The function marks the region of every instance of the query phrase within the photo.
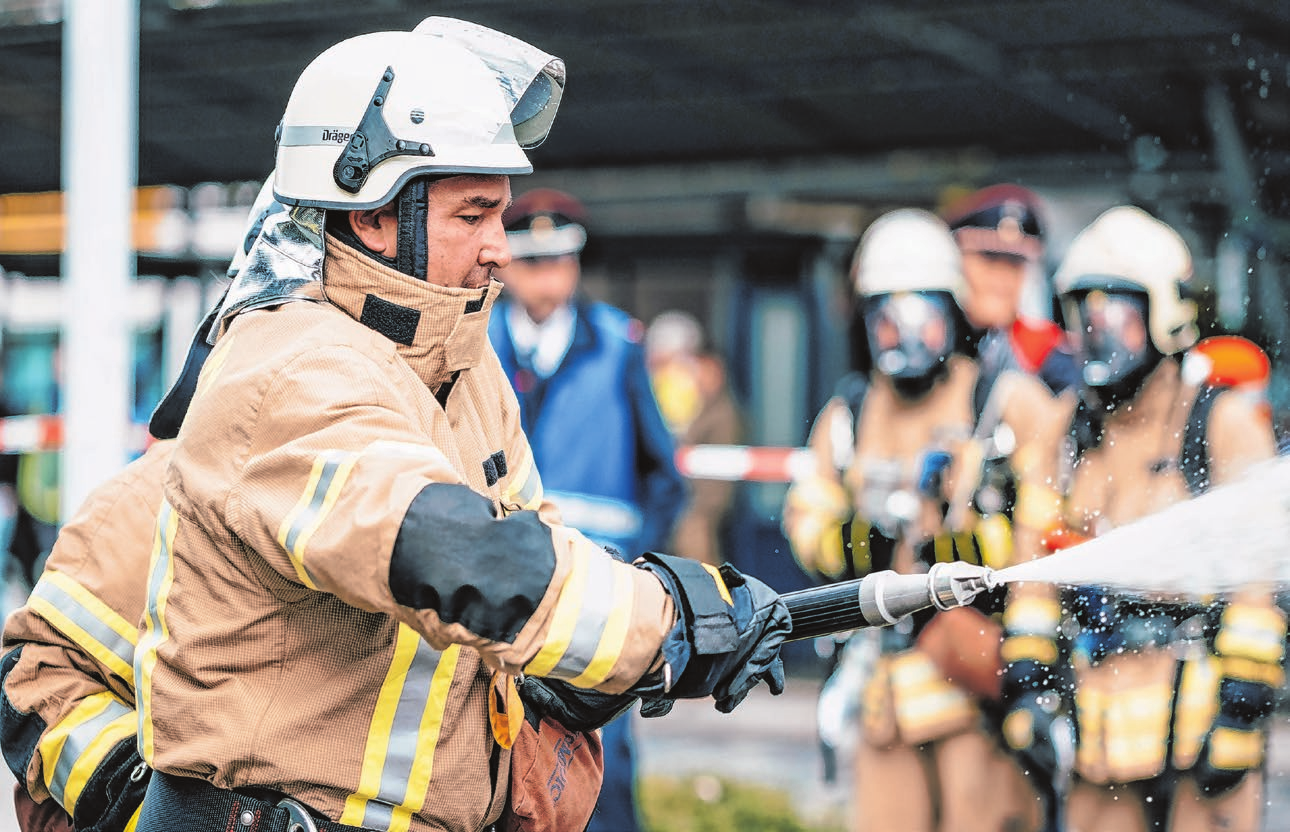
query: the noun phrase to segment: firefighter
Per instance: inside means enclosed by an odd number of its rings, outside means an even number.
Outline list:
[[[58,829],[53,812],[60,806],[80,830],[115,832],[132,827],[150,775],[135,746],[137,724],[133,666],[138,621],[144,608],[145,579],[164,475],[175,443],[158,442],[115,477],[97,488],[60,532],[27,604],[8,617],[4,634],[4,707],[0,728],[5,757],[19,783],[18,814],[25,830]]]
[[[206,359],[167,474],[135,663],[141,757],[154,769],[138,827],[140,832],[277,828],[483,830],[499,819],[508,800],[511,745],[526,723],[514,692],[527,676],[567,681],[572,689],[646,698],[660,711],[674,698],[714,696],[718,709],[732,710],[759,679],[782,690],[778,648],[789,626],[783,602],[755,579],[656,554],[624,564],[563,523],[543,492],[509,384],[485,336],[499,284],[491,275],[511,261],[501,220],[513,176],[532,170],[524,151],[545,139],[564,87],[564,64],[526,44],[471,24],[441,18],[414,33],[382,32],[349,39],[323,52],[301,73],[279,126],[274,195],[290,211],[266,221],[212,326],[213,350]]]
[[[949,205],[943,214],[963,254],[963,270],[966,287],[963,309],[971,328],[970,339],[975,346],[981,369],[975,401],[978,409],[983,408],[990,385],[1004,370],[1019,370],[1037,376],[1055,395],[1073,387],[1078,382],[1078,371],[1063,329],[1049,319],[1021,314],[1027,288],[1032,285],[1048,286],[1041,273],[1045,244],[1041,205],[1036,193],[1014,184],[998,184],[975,191]]]
[[[686,500],[686,486],[674,463],[675,447],[650,387],[640,337],[640,324],[622,311],[579,294],[580,255],[587,238],[584,206],[570,194],[543,187],[518,196],[502,217],[513,259],[499,276],[507,288],[490,321],[489,338],[519,401],[521,422],[549,500],[560,510],[563,520],[597,543],[629,557],[644,551],[663,551]],[[604,726],[601,735],[605,760],[604,782],[589,832],[636,832],[641,825],[637,814],[635,748],[630,712]]]
[[[1015,650],[1004,644],[1012,672],[1026,675],[1034,684],[1031,713],[1004,727],[1024,737],[1063,696],[1052,688],[1062,656],[1069,655],[1075,676],[1074,700],[1079,740],[1067,815],[1070,830],[1252,830],[1260,829],[1267,722],[1283,675],[1281,664],[1286,625],[1269,588],[1252,587],[1216,600],[1119,594],[1096,586],[1072,592],[1062,605],[1050,590],[1031,587],[1024,631],[1016,634]],[[1184,296],[1193,265],[1186,244],[1173,229],[1137,208],[1125,206],[1107,210],[1075,238],[1054,278],[1083,368],[1080,395],[1062,451],[1056,452],[1062,531],[1085,537],[1103,533],[1238,477],[1249,465],[1275,455],[1271,426],[1254,401],[1183,374],[1181,355],[1197,341],[1196,305]],[[1076,632],[1069,652],[1058,649],[1056,634]],[[1063,605],[1074,618],[1062,623]]]
[[[7,619],[4,632],[5,659],[0,664],[0,745],[16,779],[15,808],[22,832],[57,832],[71,828],[74,814],[76,829],[110,832],[133,829],[151,773],[137,751],[133,655],[144,607],[146,580],[165,474],[200,368],[210,349],[206,342],[216,309],[212,309],[198,329],[179,380],[158,405],[148,425],[154,441],[142,456],[93,492],[61,531],[26,604]],[[267,217],[283,210],[274,200],[267,180],[250,212],[246,232],[226,275],[236,276]]]
[[[802,566],[831,581],[890,567],[905,573],[925,571],[932,563],[956,560],[1007,562],[1011,540],[997,541],[999,552],[971,534],[969,506],[956,493],[976,478],[963,447],[976,443],[972,399],[978,376],[978,366],[958,348],[967,328],[958,304],[964,290],[960,253],[946,224],[927,211],[904,209],[879,217],[864,234],[851,267],[865,338],[865,371],[823,408],[808,440],[816,455],[815,473],[794,483],[785,502],[785,531]],[[863,734],[856,756],[856,830],[996,830],[1033,821],[1031,808],[1005,800],[981,801],[982,794],[999,792],[992,773],[998,752],[985,727],[979,699],[997,693],[997,641],[986,627],[977,627],[986,637],[935,649],[926,640],[939,616],[917,615],[881,632],[881,656],[863,694]],[[1009,373],[997,379],[991,424],[1008,427],[1015,462],[1032,452],[1053,405],[1047,388],[1023,374]],[[1024,526],[1029,469],[1018,464],[1023,496],[1017,523]]]
[[[1063,328],[1047,318],[1024,315],[1022,310],[1027,288],[1042,287],[1046,306],[1053,306],[1047,280],[1041,270],[1045,251],[1045,227],[1039,195],[1018,185],[1007,183],[981,188],[951,203],[943,213],[962,252],[965,286],[963,308],[970,327],[967,349],[978,362],[979,374],[972,401],[981,436],[992,430],[988,406],[994,384],[1004,373],[1021,372],[1039,378],[1055,396],[1073,388],[1078,383],[1078,368]],[[1069,747],[1060,754],[1033,755],[1034,745],[1013,749],[999,729],[1010,712],[1028,710],[1029,684],[1015,675],[1003,675],[999,701],[986,708],[992,728],[1004,752],[999,762],[999,780],[1012,783],[1020,801],[1043,804],[1048,830],[1058,829],[1063,797],[1054,790],[1068,778]],[[978,531],[1002,539],[1013,516],[1017,491],[1006,448],[982,459],[974,503],[981,516],[974,520]],[[955,614],[969,634],[975,624],[967,612]],[[1016,613],[1002,616],[1004,626],[1015,626]]]

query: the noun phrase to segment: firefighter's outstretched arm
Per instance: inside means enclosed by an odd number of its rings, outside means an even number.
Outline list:
[[[289,581],[334,595],[359,609],[384,612],[409,625],[439,650],[452,643],[473,647],[494,670],[563,680],[576,687],[617,694],[636,689],[653,696],[717,696],[720,704],[733,707],[754,679],[776,666],[786,613],[776,594],[733,570],[665,576],[653,563],[624,564],[549,513],[510,506],[544,506],[522,434],[512,437],[509,448],[486,450],[507,461],[484,497],[483,483],[466,483],[443,451],[426,439],[426,431],[396,409],[372,405],[405,396],[368,357],[347,348],[312,348],[279,372],[266,395],[297,405],[271,422],[254,426],[251,457],[242,467],[230,503],[231,531]],[[338,396],[332,377],[335,365],[348,367],[347,390]],[[454,396],[468,394],[461,381]]]

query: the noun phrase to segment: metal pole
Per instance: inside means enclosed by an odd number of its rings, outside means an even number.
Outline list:
[[[137,150],[138,0],[66,0],[64,5],[62,170],[66,223],[63,280],[62,376],[64,433],[61,486],[62,518],[68,518],[95,486],[118,471],[126,460],[132,372],[130,323],[126,310],[134,269],[131,233]]]

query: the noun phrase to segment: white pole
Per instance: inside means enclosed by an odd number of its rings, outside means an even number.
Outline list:
[[[65,196],[66,233],[63,266],[64,306],[62,349],[64,438],[61,485],[62,517],[68,519],[95,486],[115,473],[126,461],[132,371],[130,317],[126,312],[134,268],[131,232],[137,151],[138,0],[64,0],[62,177]]]

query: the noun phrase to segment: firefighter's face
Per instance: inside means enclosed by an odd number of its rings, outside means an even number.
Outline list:
[[[1004,328],[1012,325],[1018,315],[1027,266],[1026,259],[1015,255],[990,252],[963,252],[963,272],[968,291],[964,303],[966,315],[974,326],[986,329]]]
[[[511,262],[510,249],[502,222],[502,215],[511,198],[509,177],[501,175],[462,175],[436,181],[428,187],[426,279],[429,283],[451,288],[480,288],[488,285],[495,270],[503,269]],[[397,210],[393,202],[379,208],[349,213],[351,228],[369,250],[392,259],[397,253],[398,237]]]
[[[548,257],[516,259],[497,277],[505,283],[507,293],[524,308],[531,319],[539,323],[545,320],[559,307],[569,302],[577,288],[580,276],[580,262],[577,253]]]
[[[494,272],[510,265],[510,251],[502,221],[502,214],[512,198],[509,177],[500,175],[458,176],[434,182],[428,190],[427,247],[427,282],[451,288],[480,288],[489,284]]]

